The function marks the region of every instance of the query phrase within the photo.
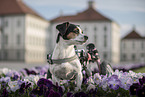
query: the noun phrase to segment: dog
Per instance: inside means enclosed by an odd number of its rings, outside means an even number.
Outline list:
[[[52,75],[52,80],[54,84],[60,84],[60,80],[68,80],[75,79],[77,87],[75,88],[80,89],[81,89],[82,80],[83,78],[82,73],[82,69],[81,64],[78,57],[75,52],[74,45],[81,45],[85,43],[88,39],[88,36],[84,35],[83,32],[79,26],[77,25],[72,24],[68,22],[64,22],[66,23],[58,24],[56,27],[56,28],[59,32],[57,37],[56,44],[55,48],[52,55],[52,64],[48,65],[50,66],[50,71]]]

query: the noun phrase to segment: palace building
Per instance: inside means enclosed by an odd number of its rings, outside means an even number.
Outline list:
[[[56,43],[56,39],[58,32],[56,29],[56,25],[67,21],[76,24],[80,25],[81,29],[83,29],[84,34],[85,34],[89,37],[88,42],[89,43],[94,43],[99,52],[101,59],[109,61],[113,63],[119,63],[120,61],[120,28],[118,24],[114,21],[105,16],[98,11],[95,6],[95,1],[93,0],[88,0],[88,7],[83,11],[73,15],[65,16],[60,16],[49,21],[45,19],[25,4],[24,4],[22,0],[0,0],[0,60],[9,61],[19,61],[29,63],[39,63],[46,62],[46,55],[50,52],[52,52]],[[84,49],[85,47],[87,45],[84,45]]]
[[[5,61],[17,61],[29,63],[41,63],[46,61],[46,58],[47,46],[46,42],[48,42],[48,36],[49,36],[48,32],[49,22],[33,10],[26,5],[24,4],[22,0],[0,0],[0,29],[1,27],[0,33],[1,31],[0,38],[1,43],[0,50],[0,60]]]
[[[145,62],[145,37],[141,36],[136,30],[134,26],[131,32],[130,30],[130,33],[126,35],[126,36],[122,38],[121,43],[121,61],[128,62]]]
[[[89,0],[88,3],[88,8],[85,10],[81,12],[74,15],[66,16],[60,16],[51,20],[50,22],[51,28],[50,35],[52,36],[50,40],[51,40],[50,48],[51,47],[52,47],[51,50],[53,51],[54,46],[56,42],[56,39],[58,32],[56,29],[56,25],[60,23],[62,23],[68,21],[75,24],[79,24],[80,26],[83,30],[84,34],[85,34],[89,37],[88,39],[88,43],[94,43],[96,48],[97,48],[101,57],[101,59],[107,60],[113,63],[117,63],[120,62],[120,28],[118,24],[114,21],[103,15],[99,12],[96,9],[95,5],[95,1],[93,0]],[[84,48],[86,46],[85,44]]]

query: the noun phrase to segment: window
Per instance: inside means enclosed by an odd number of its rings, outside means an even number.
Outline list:
[[[97,40],[97,29],[98,28],[94,27],[94,41],[96,44]]]
[[[106,59],[107,59],[107,55],[106,51],[103,55],[103,58]]]
[[[135,54],[132,54],[132,61],[135,61],[136,57]]]
[[[19,19],[17,22],[17,26],[20,27],[21,23]]]
[[[135,42],[133,40],[132,44],[132,48],[135,49]]]
[[[143,51],[144,48],[144,42],[142,40],[141,47]]]
[[[144,53],[141,53],[141,58],[144,58]]]
[[[104,29],[105,33],[107,31],[107,27],[105,25]]]
[[[20,58],[20,53],[21,52],[17,51],[17,57],[18,61]]]
[[[19,46],[20,42],[20,35],[17,35],[17,43]]]
[[[7,60],[8,58],[8,52],[6,50],[4,53],[4,59]]]
[[[98,31],[97,30],[97,27],[94,27],[94,32]]]
[[[126,53],[125,55],[124,53],[122,57],[123,61],[126,61],[127,59]]]
[[[7,45],[8,43],[8,35],[4,35],[4,44]]]
[[[6,19],[4,25],[6,27],[8,27],[8,21]]]
[[[125,50],[126,46],[125,42],[124,41],[123,47]]]
[[[104,35],[104,47],[107,47],[107,35]]]

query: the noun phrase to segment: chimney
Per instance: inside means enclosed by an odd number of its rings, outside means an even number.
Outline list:
[[[95,0],[88,0],[88,7],[91,8],[96,9],[95,2]]]

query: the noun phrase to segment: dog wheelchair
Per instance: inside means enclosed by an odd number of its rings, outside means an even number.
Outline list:
[[[96,49],[94,44],[92,43],[88,44],[86,47],[87,51],[83,50],[85,49],[78,50],[76,46],[75,47],[75,51],[80,60],[80,62],[82,66],[82,71],[86,71],[87,75],[87,76],[91,76],[93,74],[90,74],[87,68],[87,65],[91,63],[92,61],[92,63],[96,62],[98,67],[99,73],[100,74],[102,75],[111,74],[113,73],[113,70],[110,64],[105,61],[102,61],[102,63],[98,53],[97,49]],[[52,54],[48,54],[47,57],[47,62],[50,64],[54,63],[52,61]],[[51,78],[51,74],[49,70],[48,71],[48,78]]]
[[[113,70],[110,64],[103,60],[102,63],[100,57],[99,58],[99,54],[96,48],[95,49],[95,45],[92,43],[88,44],[86,47],[87,51],[86,53],[84,49],[80,50],[77,50],[76,46],[75,49],[76,47],[76,53],[78,56],[80,60],[81,65],[82,63],[83,71],[84,69],[87,73],[87,69],[86,66],[92,62],[92,63],[96,62],[99,70],[99,72],[101,75],[112,74],[113,72]]]

